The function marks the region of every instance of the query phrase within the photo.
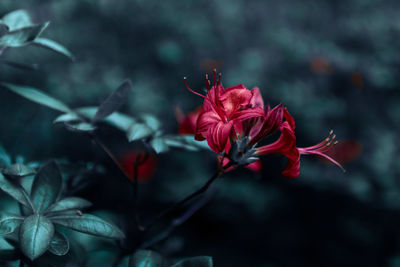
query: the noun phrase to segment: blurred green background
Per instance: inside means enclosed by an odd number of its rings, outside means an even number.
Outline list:
[[[223,84],[227,87],[241,83],[250,88],[259,87],[267,104],[284,103],[296,120],[299,147],[313,145],[326,137],[330,129],[334,129],[339,139],[346,139],[362,147],[362,154],[345,164],[345,173],[312,157],[303,157],[300,178],[288,180],[279,176],[285,165],[285,157],[271,156],[263,158],[263,171],[259,175],[243,169],[229,173],[217,183],[213,200],[155,249],[168,256],[211,255],[217,266],[400,266],[400,180],[399,133],[400,113],[399,72],[400,22],[398,1],[353,0],[349,1],[317,0],[306,1],[218,0],[157,1],[153,0],[79,0],[73,1],[1,0],[0,15],[21,8],[28,9],[38,23],[50,20],[51,25],[44,35],[63,44],[75,54],[77,60],[72,63],[66,58],[38,47],[8,50],[3,58],[23,63],[38,64],[38,71],[25,71],[1,65],[0,80],[39,88],[75,107],[98,104],[127,77],[133,81],[133,92],[122,111],[133,116],[150,112],[160,119],[166,132],[177,133],[177,125],[173,110],[178,106],[187,113],[201,104],[201,99],[188,92],[183,85],[183,76],[187,77],[191,88],[201,91],[204,86],[204,74],[216,67],[223,75]],[[112,210],[129,228],[131,196],[126,181],[103,153],[85,136],[68,132],[51,124],[57,113],[3,90],[0,94],[1,131],[0,142],[13,156],[22,155],[29,161],[53,158],[66,158],[73,162],[98,161],[106,166],[105,174],[91,177],[91,184],[79,193],[93,201],[95,210]],[[160,156],[156,172],[152,180],[140,189],[140,211],[146,219],[179,199],[206,181],[216,167],[215,155],[207,152],[188,152],[176,150]],[[140,144],[128,144],[123,134],[107,129],[101,132],[103,138],[116,154],[132,149],[143,149]]]

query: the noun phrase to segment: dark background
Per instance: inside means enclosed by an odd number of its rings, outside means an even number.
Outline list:
[[[98,104],[127,77],[133,81],[133,92],[122,111],[133,116],[145,113],[155,114],[162,122],[166,133],[177,133],[177,125],[173,110],[178,106],[187,113],[201,104],[201,99],[188,92],[183,85],[183,77],[187,75],[190,86],[200,92],[204,86],[204,74],[216,68],[223,73],[223,82],[226,87],[241,83],[250,88],[259,87],[267,104],[284,103],[296,120],[298,146],[315,145],[333,128],[339,139],[350,140],[362,147],[362,154],[345,164],[346,173],[313,157],[302,157],[301,173],[299,179],[289,180],[279,176],[287,161],[282,156],[263,157],[263,170],[260,175],[242,168],[228,174],[215,185],[215,197],[201,210],[155,249],[170,257],[212,255],[216,266],[400,266],[400,184],[398,178],[400,170],[398,129],[400,121],[399,65],[400,31],[399,2],[363,0],[339,1],[316,0],[304,1],[187,0],[183,1],[127,0],[32,1],[1,0],[0,15],[22,7],[28,9],[38,23],[49,20],[53,23],[44,35],[63,44],[73,52],[77,59],[72,63],[66,58],[43,49],[34,47],[8,50],[4,58],[20,62],[40,64],[37,71],[24,71],[1,65],[0,79],[39,88],[75,107]],[[94,201],[94,210],[102,212],[129,229],[132,222],[129,184],[108,158],[83,135],[77,135],[51,124],[57,113],[2,90],[0,94],[0,142],[13,156],[22,155],[29,161],[63,158],[75,163],[90,161],[100,163],[106,168],[102,175],[92,175],[89,186],[77,193]],[[177,150],[159,156],[157,170],[152,180],[140,189],[140,211],[146,219],[204,183],[216,168],[215,154],[206,152],[188,152]],[[116,154],[132,149],[141,149],[140,144],[129,144],[120,132],[105,128],[99,133]]]

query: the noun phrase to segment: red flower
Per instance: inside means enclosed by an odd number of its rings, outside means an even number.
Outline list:
[[[120,165],[128,179],[132,182],[134,181],[134,165],[138,158],[139,157],[143,157],[144,153],[141,151],[129,151],[121,155],[120,160]],[[146,160],[138,166],[138,174],[137,181],[140,183],[145,183],[149,181],[153,176],[157,166],[157,158],[153,155],[148,155]]]
[[[279,139],[275,142],[271,144],[261,147],[257,148],[256,155],[275,154],[282,154],[288,158],[288,162],[285,169],[282,173],[283,176],[289,178],[295,178],[299,176],[300,168],[300,155],[314,154],[322,157],[337,165],[344,171],[342,165],[324,153],[331,149],[331,147],[337,143],[333,141],[335,137],[332,130],[328,137],[318,144],[313,146],[304,148],[300,148],[296,147],[296,138],[294,130],[295,128],[295,123],[293,118],[285,107],[284,112],[284,116],[286,120],[282,123],[280,127],[281,135]]]
[[[188,87],[185,81],[188,90],[204,98],[203,111],[200,115],[197,121],[196,140],[202,141],[206,139],[211,149],[217,153],[225,152],[224,151],[228,141],[229,137],[235,138],[236,135],[239,134],[241,122],[247,119],[264,116],[264,109],[256,104],[259,99],[259,90],[250,90],[242,85],[231,87],[224,89],[220,82],[220,76],[217,82],[215,82],[215,71],[214,73],[214,84],[211,88],[207,85],[207,94],[204,96],[195,92]],[[209,86],[208,76],[206,78]]]
[[[178,133],[183,135],[186,134],[193,134],[193,136],[196,132],[197,124],[197,120],[199,116],[203,111],[203,108],[200,106],[193,111],[189,113],[186,115],[183,113],[181,109],[177,108],[175,111],[179,129],[178,128]]]

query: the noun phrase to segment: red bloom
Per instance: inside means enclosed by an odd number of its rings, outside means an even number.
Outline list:
[[[124,172],[128,179],[132,182],[134,181],[134,165],[140,155],[141,158],[145,154],[141,151],[129,151],[121,155],[119,160],[122,168]],[[138,174],[137,181],[140,183],[145,183],[149,181],[153,176],[157,166],[157,158],[153,155],[148,155],[146,160],[138,166]]]
[[[304,148],[300,148],[296,147],[296,137],[294,131],[295,127],[295,123],[293,118],[285,107],[284,112],[284,116],[286,121],[282,123],[280,127],[281,135],[279,139],[275,142],[271,144],[261,147],[257,148],[256,155],[273,154],[282,154],[288,158],[288,162],[285,169],[282,173],[283,176],[289,178],[295,178],[299,176],[300,168],[300,155],[314,154],[322,157],[337,165],[344,171],[344,170],[340,163],[339,163],[332,158],[325,154],[332,146],[337,143],[333,141],[335,137],[332,130],[328,137],[318,144],[313,146]]]
[[[193,136],[196,132],[197,124],[197,120],[199,116],[203,111],[203,109],[201,106],[197,108],[192,112],[191,112],[186,115],[178,108],[176,110],[176,116],[178,123],[178,133],[183,135],[186,134],[193,134]]]

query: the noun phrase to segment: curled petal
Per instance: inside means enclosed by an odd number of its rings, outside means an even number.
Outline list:
[[[233,113],[231,117],[231,120],[236,120],[241,121],[257,117],[263,117],[265,113],[263,109],[260,107],[254,107],[256,108],[252,108],[240,110]]]
[[[287,109],[288,108],[284,108],[284,117],[285,119],[289,124],[293,131],[295,128],[295,123],[294,119],[289,113]]]
[[[281,127],[284,111],[283,104],[279,104],[274,108],[270,111],[269,110],[269,105],[267,111],[266,116],[261,126],[257,125],[257,132],[253,131],[250,132],[250,135],[252,138],[250,145],[252,145],[256,143],[262,139],[272,134],[279,129],[280,125]]]
[[[207,132],[210,128],[214,127],[217,123],[221,122],[221,120],[219,116],[216,112],[212,111],[208,111],[201,114],[197,120],[197,125],[196,134],[203,133]]]
[[[216,124],[216,125],[209,129],[207,136],[207,142],[211,149],[217,153],[220,153],[224,151],[228,141],[229,137],[231,134],[233,126],[232,122],[225,123],[221,122],[220,122]]]

